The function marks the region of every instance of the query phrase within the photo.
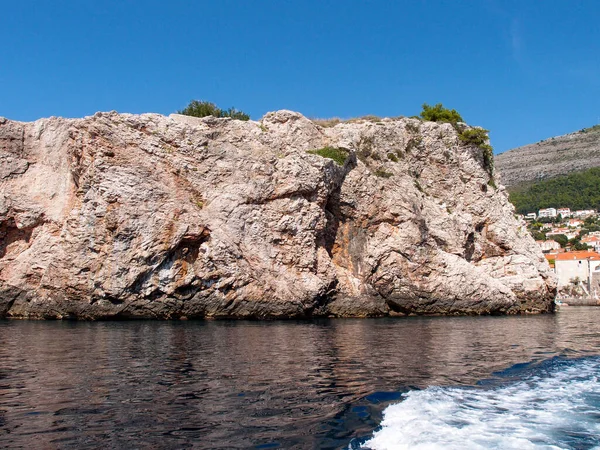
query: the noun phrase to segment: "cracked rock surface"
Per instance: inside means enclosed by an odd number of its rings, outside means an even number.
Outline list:
[[[281,318],[331,316],[377,316],[407,314],[492,314],[552,311],[556,285],[547,263],[522,223],[517,221],[503,187],[493,187],[480,148],[462,145],[451,125],[407,119],[360,120],[325,128],[292,111],[269,112],[260,122],[172,115],[100,113],[81,119],[48,118],[25,124],[0,118],[0,316],[23,318]],[[307,151],[330,146],[347,156],[343,164]]]

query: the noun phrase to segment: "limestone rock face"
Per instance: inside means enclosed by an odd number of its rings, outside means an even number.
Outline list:
[[[293,111],[280,111],[267,114],[260,122],[172,115],[100,113],[81,119],[48,118],[25,124],[0,118],[0,316],[28,318],[182,318],[205,317],[274,318],[328,316],[376,316],[400,314],[483,314],[551,311],[556,286],[546,262],[523,224],[515,219],[503,187],[492,184],[479,147],[462,146],[452,126],[409,119],[361,120],[325,129]],[[346,155],[344,165],[309,151],[329,146]]]

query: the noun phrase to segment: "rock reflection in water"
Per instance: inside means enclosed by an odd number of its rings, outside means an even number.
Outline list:
[[[335,448],[346,444],[353,436],[366,434],[377,422],[379,412],[406,386],[470,384],[512,364],[549,357],[560,352],[598,352],[600,308],[575,308],[553,316],[454,318],[418,318],[300,322],[117,322],[91,323],[0,321],[0,447],[55,448],[79,448],[105,446],[112,448],[246,448],[260,445],[305,448]]]

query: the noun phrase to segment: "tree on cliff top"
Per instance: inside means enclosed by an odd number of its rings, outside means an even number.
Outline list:
[[[233,119],[242,120],[246,121],[250,119],[249,115],[232,107],[226,110],[223,110],[219,108],[213,103],[205,101],[192,100],[185,109],[176,112],[179,114],[187,115],[197,117],[202,117],[211,116],[223,118],[224,117],[229,117]]]
[[[435,106],[431,106],[426,103],[422,104],[422,110],[420,116],[423,120],[437,122],[445,122],[455,124],[459,122],[465,122],[457,111],[453,109],[451,110],[443,107],[441,103],[436,104]]]

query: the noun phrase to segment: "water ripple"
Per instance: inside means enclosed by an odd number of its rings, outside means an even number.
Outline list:
[[[367,436],[380,424],[383,410],[406,392],[431,386],[469,386],[517,363],[547,359],[560,354],[576,357],[600,353],[600,309],[574,308],[556,315],[525,317],[429,318],[252,322],[105,322],[97,323],[0,321],[0,447],[19,448],[264,448],[342,448],[355,438]]]

